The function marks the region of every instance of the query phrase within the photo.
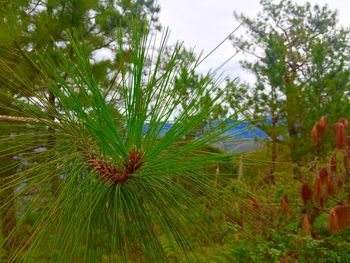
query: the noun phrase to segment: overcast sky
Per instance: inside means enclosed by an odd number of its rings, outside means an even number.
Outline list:
[[[170,42],[183,41],[186,47],[191,48],[195,47],[199,53],[202,49],[205,55],[210,51],[228,35],[238,25],[233,16],[234,11],[254,17],[261,9],[259,4],[259,0],[157,0],[161,7],[160,18],[162,25],[169,27],[171,31]],[[236,52],[228,40],[223,45],[208,58],[199,68],[199,72],[206,73],[208,70],[216,68]],[[348,27],[350,26],[350,0],[311,0],[310,3],[327,4],[332,9],[338,9],[339,24]],[[235,57],[221,69],[232,78],[239,76],[241,80],[252,80],[251,76],[243,71],[238,63],[242,56],[240,55]],[[293,0],[297,3],[305,3],[305,0]]]

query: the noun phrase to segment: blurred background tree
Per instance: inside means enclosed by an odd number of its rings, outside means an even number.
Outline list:
[[[310,131],[316,120],[323,116],[327,116],[330,123],[342,116],[346,116],[350,106],[348,97],[350,80],[348,60],[349,52],[349,31],[337,25],[337,14],[327,6],[311,5],[310,3],[296,4],[291,1],[283,0],[276,3],[269,0],[261,0],[262,11],[257,18],[250,18],[242,14],[235,14],[236,18],[246,29],[245,34],[241,36],[235,36],[231,38],[234,47],[253,58],[242,61],[242,66],[254,74],[256,78],[255,83],[231,83],[233,93],[228,98],[231,107],[238,113],[253,121],[259,121],[260,127],[270,136],[272,144],[272,161],[275,162],[277,138],[279,134],[283,142],[288,146],[291,160],[294,164],[294,171],[296,178],[300,177],[298,168],[305,156],[313,150],[310,138]],[[277,119],[279,119],[278,132],[276,130]],[[273,165],[271,171],[272,175],[274,171]]]
[[[54,46],[58,47],[73,59],[74,57],[70,43],[70,34],[79,35],[88,57],[92,60],[92,70],[95,78],[101,88],[107,87],[111,80],[111,76],[125,59],[129,44],[128,39],[133,26],[133,21],[137,21],[140,25],[140,31],[147,32],[146,28],[153,31],[161,29],[157,16],[159,9],[154,0],[110,0],[106,1],[86,0],[19,0],[17,1],[3,1],[0,5],[0,62],[11,66],[11,71],[15,72],[24,79],[31,79],[36,89],[40,90],[48,98],[49,104],[44,105],[48,117],[53,120],[56,112],[60,107],[53,92],[43,85],[38,75],[37,69],[33,65],[36,56],[40,57],[45,55],[55,58]],[[6,85],[11,80],[7,78],[7,74],[0,74],[0,87],[2,96],[0,98],[0,115],[14,115],[25,116],[29,113],[18,102],[29,104],[38,104],[33,93],[26,89],[10,88]],[[12,205],[6,205],[6,211],[1,211],[2,225],[2,237],[8,236],[16,226],[16,207],[13,202],[15,193],[13,188],[9,188],[1,195],[1,205],[12,202]],[[22,157],[16,156],[16,160],[3,149],[0,161],[0,165],[9,169],[3,169],[1,176],[5,177],[15,173],[28,157]],[[1,123],[0,136],[32,132],[24,125],[8,125],[8,123]],[[48,128],[46,139],[41,135],[36,135],[36,140],[47,140],[47,148],[52,148],[55,143],[53,128]],[[14,238],[12,244],[4,243],[5,254],[10,252],[17,245]],[[52,182],[52,193],[56,190],[59,184],[58,179]],[[119,38],[123,38],[125,44],[117,44]],[[121,32],[120,37],[116,35],[117,29]],[[28,61],[29,54],[34,61]],[[28,150],[31,142],[28,142]]]

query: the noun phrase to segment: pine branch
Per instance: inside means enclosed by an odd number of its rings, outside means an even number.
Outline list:
[[[0,122],[17,122],[35,124],[51,124],[51,122],[47,120],[38,118],[26,117],[20,116],[16,116],[0,115]]]

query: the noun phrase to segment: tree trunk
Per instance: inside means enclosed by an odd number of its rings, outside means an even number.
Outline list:
[[[298,133],[294,123],[290,124],[292,125],[288,125],[289,143],[289,147],[291,159],[293,167],[294,180],[295,179],[299,180],[301,179],[300,164],[300,157],[298,153]]]
[[[289,147],[290,155],[293,167],[294,178],[300,180],[301,178],[301,173],[299,167],[299,162],[300,160],[298,152],[298,140],[299,140],[298,136],[297,125],[301,125],[296,113],[298,109],[298,102],[297,98],[298,94],[294,84],[294,80],[296,72],[296,67],[294,64],[291,68],[291,72],[287,73],[285,77],[286,93],[286,103],[287,121],[289,140]]]
[[[274,174],[276,170],[277,149],[277,140],[276,125],[278,118],[278,116],[274,114],[272,117],[272,127],[271,138],[272,142],[271,149],[271,163],[270,174],[268,180],[269,183],[271,184],[275,184],[275,181]]]

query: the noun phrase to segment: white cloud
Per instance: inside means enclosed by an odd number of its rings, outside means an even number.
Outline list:
[[[170,42],[183,41],[187,48],[196,47],[197,52],[204,50],[204,55],[210,51],[228,35],[238,24],[234,19],[233,12],[243,13],[252,17],[256,16],[261,9],[259,4],[259,0],[246,0],[242,1],[234,0],[161,0],[157,1],[161,5],[160,20],[164,26],[169,26],[171,33]],[[220,48],[201,64],[198,70],[202,73],[206,73],[211,69],[213,70],[219,66],[232,55],[235,51],[230,42],[226,41]],[[311,0],[310,3],[323,5],[326,4],[332,9],[338,9],[339,21],[342,26],[350,26],[350,18],[348,15],[350,12],[350,5],[348,0]],[[244,71],[240,68],[239,61],[243,56],[236,56],[219,71],[223,71],[232,78],[239,76],[242,80],[251,81],[252,79],[248,72]],[[305,3],[305,0],[293,0],[297,3]]]

